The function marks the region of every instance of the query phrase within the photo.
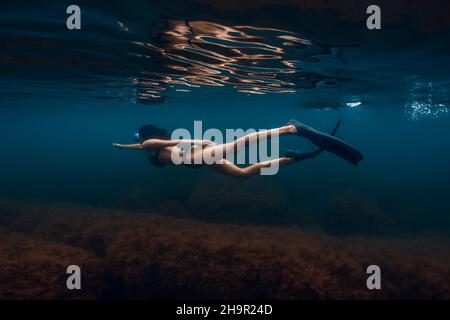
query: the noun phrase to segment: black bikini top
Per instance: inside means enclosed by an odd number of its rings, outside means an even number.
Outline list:
[[[148,156],[148,160],[155,166],[161,168],[166,166],[166,164],[160,160],[159,159],[159,155],[160,151],[153,153],[152,155]]]
[[[159,158],[160,151],[154,153],[153,154],[148,156],[148,160],[155,166],[159,168],[162,168],[166,166],[167,164],[161,161]],[[193,168],[200,168],[206,165],[203,163],[201,164],[182,164],[186,167]]]

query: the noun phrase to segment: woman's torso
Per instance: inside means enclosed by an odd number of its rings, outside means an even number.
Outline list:
[[[176,165],[181,165],[192,168],[199,168],[205,165],[202,159],[202,155],[201,151],[205,148],[195,145],[188,149],[189,150],[184,151],[180,148],[176,146],[172,147],[166,147],[161,149],[154,155],[156,159],[160,162],[165,164]],[[174,162],[172,159],[172,156],[177,157],[178,160],[182,160],[180,164],[179,161]]]

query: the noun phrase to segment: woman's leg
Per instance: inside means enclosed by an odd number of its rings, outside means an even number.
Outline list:
[[[200,150],[195,150],[192,155],[192,159],[197,159],[197,164],[201,157],[202,159],[207,157],[216,161],[220,160],[227,157],[227,155],[234,154],[240,151],[246,147],[251,143],[256,143],[265,139],[270,139],[274,134],[279,136],[295,134],[297,132],[296,128],[292,125],[287,125],[282,127],[254,132],[239,138],[231,142],[210,146],[204,149]]]
[[[280,165],[284,165],[296,162],[293,158],[284,157],[267,161],[256,163],[246,167],[242,168],[235,165],[231,162],[225,159],[220,160],[217,164],[211,166],[211,168],[218,172],[237,179],[247,179],[251,177],[256,175],[260,175],[261,171],[261,168],[269,167],[276,164]]]
[[[287,125],[282,127],[254,132],[239,138],[231,142],[226,143],[222,145],[215,146],[217,151],[225,153],[224,158],[227,154],[236,153],[243,149],[251,143],[256,143],[263,140],[270,139],[274,134],[279,136],[295,134],[297,132],[296,128],[292,125]]]

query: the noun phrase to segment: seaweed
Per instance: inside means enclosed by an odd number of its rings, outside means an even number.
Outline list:
[[[215,223],[164,216],[149,212],[144,214],[87,206],[2,203],[0,209],[0,299],[124,299],[137,298],[160,299],[363,299],[450,299],[450,266],[449,239],[441,237],[400,238],[359,236],[343,237],[291,227],[273,227]],[[66,267],[71,264],[81,265],[83,291],[65,289]],[[369,291],[366,287],[366,267],[372,264],[380,265],[382,272],[382,290]]]

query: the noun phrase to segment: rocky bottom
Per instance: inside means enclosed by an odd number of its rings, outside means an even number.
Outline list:
[[[58,205],[2,203],[0,207],[0,299],[125,299],[138,298],[161,299],[376,299],[450,299],[450,240],[445,237],[397,238],[355,237],[339,237],[288,227],[270,227],[215,224],[193,220],[167,217],[153,213],[141,214],[99,208],[70,205]],[[66,286],[66,267],[73,264],[80,265],[82,273],[82,290],[68,290]],[[366,286],[366,267],[373,264],[381,266],[382,290],[368,290]]]

